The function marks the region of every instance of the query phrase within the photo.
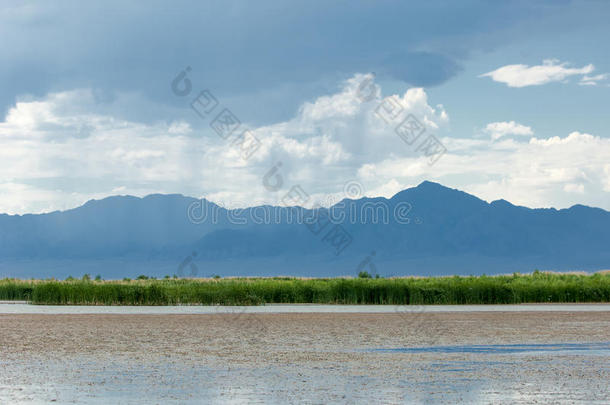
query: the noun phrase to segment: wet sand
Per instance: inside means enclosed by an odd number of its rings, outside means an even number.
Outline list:
[[[235,311],[222,314],[155,315],[83,314],[0,314],[0,403],[242,403],[532,403],[609,403],[610,385],[610,312],[580,312],[334,313],[246,313]]]

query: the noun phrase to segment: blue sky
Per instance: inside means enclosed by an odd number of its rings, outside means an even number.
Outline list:
[[[333,2],[141,2],[5,2],[0,7],[0,82],[3,90],[0,94],[0,212],[16,213],[39,212],[75,207],[92,198],[116,194],[178,193],[209,198],[229,206],[275,203],[296,183],[316,200],[329,203],[342,197],[344,184],[358,182],[365,195],[387,196],[427,179],[470,192],[489,201],[504,198],[517,204],[539,207],[567,207],[578,202],[610,209],[610,138],[608,134],[609,54],[605,41],[610,35],[610,4],[600,1]],[[202,120],[188,105],[204,88],[230,110],[262,145],[246,160],[210,128],[211,117]],[[397,122],[381,122],[374,110],[389,99],[401,101],[403,115],[413,114],[447,150],[432,166],[415,145],[406,145],[394,132]],[[192,92],[185,97],[174,95],[170,82],[188,66]],[[277,190],[265,189],[261,178],[280,161],[283,186]],[[371,80],[376,92],[373,99],[362,102],[357,93],[362,80]]]

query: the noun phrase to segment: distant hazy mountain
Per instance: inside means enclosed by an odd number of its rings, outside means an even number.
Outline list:
[[[565,209],[533,209],[515,206],[504,200],[488,203],[466,193],[429,182],[423,182],[419,186],[402,191],[391,198],[345,200],[329,209],[307,210],[302,208],[262,206],[239,210],[227,210],[212,203],[178,195],[152,195],[142,198],[127,196],[90,201],[78,208],[62,212],[20,216],[0,215],[0,276],[38,277],[80,275],[86,272],[98,274],[108,278],[146,274],[160,276],[179,272],[185,275],[301,275],[320,276],[353,275],[362,270],[384,275],[425,274],[492,274],[511,271],[530,271],[535,268],[564,270],[571,269],[595,270],[610,267],[610,212],[580,205]]]

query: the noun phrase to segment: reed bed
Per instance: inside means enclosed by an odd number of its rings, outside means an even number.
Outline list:
[[[23,300],[36,304],[67,305],[258,305],[268,303],[370,304],[494,304],[610,302],[610,274],[597,273],[590,275],[534,272],[528,275],[449,277],[403,278],[325,278],[311,279],[282,277],[270,278],[190,279],[146,279],[115,281],[92,280],[88,278],[77,280],[30,280],[8,279],[0,280],[0,300]]]

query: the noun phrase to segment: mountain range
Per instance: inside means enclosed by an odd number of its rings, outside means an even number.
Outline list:
[[[346,199],[329,208],[306,209],[299,207],[262,206],[229,210],[210,202],[180,195],[118,196],[90,201],[78,208],[42,214],[0,215],[0,277],[53,277],[80,276],[85,273],[98,274],[105,278],[133,277],[139,274],[194,276],[260,275],[330,276],[355,275],[360,271],[382,275],[496,274],[510,272],[529,272],[535,269],[574,270],[596,270],[610,268],[610,211],[579,205],[564,209],[533,209],[514,205],[502,199],[488,203],[472,195],[425,180],[419,186],[401,191],[389,199],[379,198]]]

